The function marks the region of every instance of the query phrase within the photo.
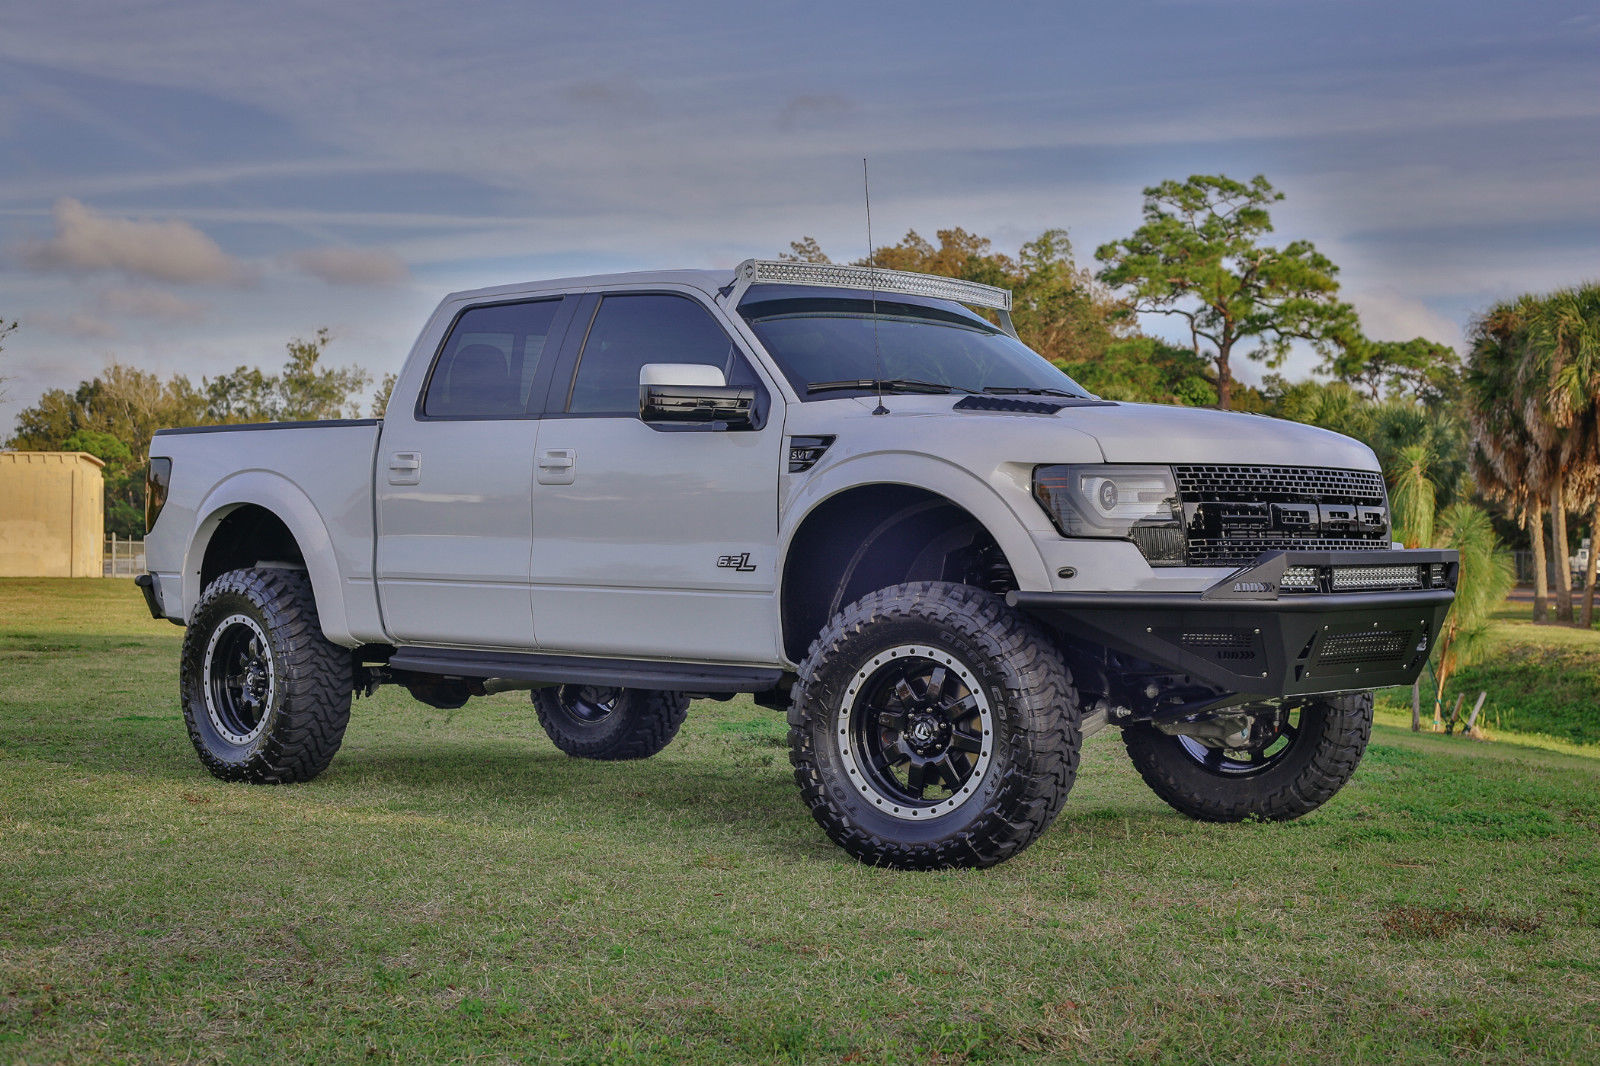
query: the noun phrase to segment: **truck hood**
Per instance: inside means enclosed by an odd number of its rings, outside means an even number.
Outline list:
[[[1180,463],[1259,464],[1369,470],[1381,469],[1368,446],[1335,432],[1266,416],[1177,406],[1118,402],[1074,405],[1048,415],[1003,411],[953,410],[954,397],[903,395],[891,395],[886,402],[894,417],[881,420],[886,423],[900,418],[935,419],[942,424],[936,433],[949,433],[952,440],[970,439],[976,434],[992,440],[1007,440],[1011,450],[1021,446],[1031,454],[1012,456],[1017,460],[1030,460],[1051,450],[1047,442],[1067,436],[1092,438],[1106,462],[1167,464]],[[853,398],[844,402],[859,404],[863,415],[877,404],[870,398]],[[1016,397],[1043,400],[1047,397]]]
[[[1375,457],[1366,445],[1343,435],[1315,427],[1266,416],[1163,405],[1121,403],[1103,406],[1070,407],[1053,417],[1097,439],[1107,462],[1150,463],[1184,462],[1316,466],[1345,469],[1380,469]]]

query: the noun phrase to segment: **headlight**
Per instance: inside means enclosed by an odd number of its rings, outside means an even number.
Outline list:
[[[1089,465],[1038,466],[1034,472],[1034,495],[1059,530],[1066,536],[1120,538],[1134,541],[1152,565],[1182,565],[1185,561],[1185,543],[1175,481],[1171,468],[1159,466]]]

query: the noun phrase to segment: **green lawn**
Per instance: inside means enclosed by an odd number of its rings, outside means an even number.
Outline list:
[[[989,871],[907,875],[857,866],[828,843],[800,804],[789,774],[780,718],[745,701],[696,703],[679,741],[648,763],[595,765],[562,757],[542,735],[524,695],[506,694],[441,713],[390,690],[358,703],[342,754],[316,783],[277,789],[221,784],[203,773],[190,750],[175,700],[178,628],[149,620],[130,581],[0,581],[0,1061],[741,1061],[951,1063],[986,1061],[1207,1062],[1600,1062],[1600,758],[1380,728],[1356,779],[1329,805],[1298,823],[1208,827],[1176,816],[1143,788],[1110,732],[1089,742],[1079,782],[1058,824],[1018,860]]]
[[[1479,692],[1488,693],[1478,724],[1490,737],[1561,751],[1600,756],[1600,631],[1586,631],[1567,626],[1532,624],[1530,604],[1506,603],[1494,616],[1491,631],[1474,663],[1459,670],[1451,680],[1440,709],[1443,717],[1449,717],[1458,696],[1462,697],[1461,717],[1466,718]],[[1411,719],[1410,690],[1390,690],[1379,696],[1378,721],[1408,726]],[[1425,678],[1422,707],[1425,727],[1432,725],[1433,709]]]

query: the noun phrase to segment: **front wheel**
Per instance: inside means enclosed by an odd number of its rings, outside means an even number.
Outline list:
[[[1081,740],[1081,711],[1060,655],[1044,632],[992,594],[969,586],[921,582],[877,591],[846,607],[825,629],[801,665],[790,711],[791,761],[803,798],[828,836],[861,862],[910,869],[992,866],[1020,852],[1042,833],[1059,813],[1075,776]]]
[[[1373,699],[1370,692],[1315,699],[1297,707],[1258,713],[1242,746],[1231,748],[1218,741],[1165,733],[1147,722],[1126,726],[1122,737],[1134,766],[1154,792],[1177,811],[1201,821],[1236,822],[1252,818],[1285,822],[1309,813],[1330,799],[1351,778],[1368,744],[1373,718]]]

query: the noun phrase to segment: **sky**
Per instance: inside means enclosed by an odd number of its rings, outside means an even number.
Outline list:
[[[1600,9],[1591,1],[1160,0],[1111,3],[835,3],[619,3],[153,0],[0,0],[0,317],[21,322],[0,353],[0,438],[45,388],[72,387],[113,360],[197,379],[245,364],[278,367],[289,339],[332,330],[327,359],[381,373],[399,368],[429,311],[447,291],[533,279],[631,269],[727,267],[812,235],[840,261],[866,253],[860,160],[870,157],[876,243],[960,225],[1009,252],[1048,227],[1068,229],[1079,265],[1094,266],[1093,249],[1136,228],[1145,186],[1195,173],[1264,174],[1286,197],[1273,211],[1277,242],[1309,238],[1340,267],[1344,292],[1375,339],[1430,338],[1459,346],[1473,316],[1498,299],[1600,277]],[[1316,360],[1300,352],[1288,370],[1304,376]]]

